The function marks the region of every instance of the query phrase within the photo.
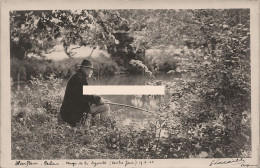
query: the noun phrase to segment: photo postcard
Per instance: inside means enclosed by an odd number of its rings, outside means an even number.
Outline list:
[[[259,166],[259,1],[232,0],[228,1],[176,1],[150,1],[146,0],[128,1],[115,0],[107,1],[31,1],[27,0],[17,1],[1,1],[1,167],[164,167],[240,167],[255,168]]]

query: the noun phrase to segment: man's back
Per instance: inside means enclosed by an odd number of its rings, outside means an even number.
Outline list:
[[[90,104],[95,103],[96,103],[100,100],[100,96],[87,95],[83,95],[83,85],[88,85],[87,81],[86,80],[86,75],[80,70],[78,70],[77,73],[73,74],[70,78],[67,84],[64,98],[60,111],[61,115],[65,122],[66,122],[74,126],[79,122],[81,121],[84,112],[89,113],[90,111]]]

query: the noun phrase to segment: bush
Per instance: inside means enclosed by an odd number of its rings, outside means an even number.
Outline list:
[[[55,73],[54,69],[53,68],[53,62],[50,60],[45,60],[41,59],[31,58],[24,60],[20,60],[16,58],[11,58],[11,76],[13,80],[13,81],[17,81],[18,75],[19,72],[20,76],[20,80],[22,81],[26,81],[32,79],[32,77],[37,77],[41,75],[43,76],[41,77],[47,78],[50,74]]]
[[[165,73],[166,73],[171,70],[174,70],[175,71],[177,67],[177,62],[175,61],[169,60],[165,62],[159,64],[159,71],[161,71]]]
[[[58,77],[63,78],[68,78],[79,69],[78,64],[79,66],[84,58],[69,58],[59,61],[55,62],[55,66],[59,73],[58,72]],[[93,61],[94,65],[94,70],[93,74],[98,77],[98,72],[100,76],[109,76],[116,75],[114,74],[118,71],[118,67],[116,63],[108,58],[102,57],[100,59],[88,58],[91,59]]]
[[[45,79],[46,79],[52,74],[56,74],[54,75],[58,78],[68,79],[73,73],[75,73],[78,68],[78,65],[82,62],[83,58],[70,58],[58,61],[46,60],[31,58],[24,60],[20,60],[16,58],[12,58],[11,61],[11,76],[13,81],[17,81],[18,79],[18,72],[20,76],[20,81],[27,81],[32,79],[32,77],[37,77],[41,76]],[[103,57],[103,58],[99,60],[101,61],[93,59],[94,65],[94,75],[98,76],[97,75],[99,70],[99,75],[102,76],[110,76],[115,75],[118,70],[118,67],[116,63],[108,58]]]
[[[178,65],[177,65],[179,61],[177,58],[180,58],[183,54],[184,53],[176,54],[175,55],[176,49],[177,48],[171,46],[165,49],[150,49],[154,52],[149,52],[146,56],[143,62],[144,62],[144,64],[148,66],[150,70],[154,71],[155,74],[157,70],[158,71],[161,72],[166,73],[171,70],[173,70],[175,71]]]
[[[112,76],[116,74],[118,72],[119,68],[116,63],[116,62],[113,61],[107,58],[103,58],[99,60],[93,60],[94,64],[94,75],[97,76],[98,76],[98,72],[100,76]]]
[[[59,112],[60,106],[62,102],[64,93],[64,88],[60,89],[60,85],[62,81],[61,79],[54,78],[54,74],[50,75],[46,81],[41,75],[38,79],[33,77],[30,84],[25,86],[23,91],[18,92],[16,93],[12,93],[13,98],[12,99],[12,103],[14,108],[12,109],[12,113],[15,114],[19,113],[21,110],[24,111],[37,112],[41,112],[45,111],[47,113],[57,114]]]

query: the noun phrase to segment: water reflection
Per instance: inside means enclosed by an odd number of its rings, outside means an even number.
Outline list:
[[[169,101],[170,95],[170,93],[166,92],[165,95],[161,96],[157,95],[158,96],[136,95],[137,96],[131,95],[108,95],[102,96],[107,99],[108,99],[112,102],[117,103],[129,105],[145,109],[146,110],[153,111],[157,109],[158,108],[157,104],[161,102],[165,102]],[[127,75],[123,76],[119,75],[118,76],[108,77],[99,77],[97,80],[91,79],[88,80],[89,85],[144,85],[151,80],[147,77],[142,75]],[[123,109],[122,113],[120,114],[124,117],[138,120],[142,120],[147,117],[146,116],[146,112],[142,112],[142,111],[131,108],[125,108],[121,106],[110,105],[112,110],[116,110]],[[173,76],[163,75],[156,77],[157,80],[171,81],[175,78]],[[68,80],[63,80],[62,85],[62,87],[66,87],[67,81]],[[16,85],[13,85],[11,89],[16,90],[17,89]],[[23,86],[26,84],[20,86],[22,90]]]
[[[143,95],[108,95],[102,96],[105,98],[110,100],[111,102],[123,104],[134,106],[140,108],[151,111],[158,109],[158,104],[161,102],[165,102],[169,101],[170,96],[170,92],[165,92],[165,95],[155,95],[151,96]],[[122,76],[118,75],[120,76],[106,77],[102,77],[98,78],[95,80],[91,79],[88,81],[90,86],[91,85],[144,85],[151,80],[147,77],[142,75],[126,75]],[[125,108],[121,106],[110,105],[112,110],[124,109],[120,115],[129,119],[129,118],[137,120],[142,120],[146,118],[147,114],[147,113],[136,109],[130,108]],[[158,80],[170,81],[174,79],[174,77],[172,76],[166,75],[162,75],[155,78]],[[127,119],[126,122],[128,121]]]
[[[112,102],[129,105],[144,109],[146,110],[153,111],[157,110],[159,108],[158,105],[160,103],[167,103],[169,100],[171,96],[169,92],[166,92],[165,95],[158,96],[151,96],[143,95],[139,96],[129,95],[125,95],[121,96],[117,95],[108,95],[102,96],[107,99],[108,99]],[[124,109],[122,112],[122,115],[132,119],[141,120],[145,118],[146,118],[147,113],[140,110],[135,109],[131,108],[127,108],[120,106],[111,105],[111,109],[113,110]]]

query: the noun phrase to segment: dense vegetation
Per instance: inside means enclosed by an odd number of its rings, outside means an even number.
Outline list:
[[[43,76],[45,79],[52,74],[55,74],[55,77],[63,79],[67,79],[74,73],[75,73],[83,59],[81,58],[69,58],[57,61],[49,60],[45,60],[34,58],[23,60],[19,60],[15,58],[14,57],[11,61],[11,76],[13,81],[18,81],[18,72],[19,74],[19,80],[22,81],[28,81],[32,79],[32,77],[36,77]],[[110,59],[104,57],[101,59],[92,59],[95,65],[94,68],[94,76],[98,76],[98,72],[100,76],[109,76],[114,75],[119,71],[119,67],[115,62]]]
[[[78,125],[75,129],[65,124],[58,124],[57,117],[65,88],[60,88],[61,78],[68,76],[75,67],[75,59],[68,59],[60,64],[49,61],[42,63],[24,58],[13,55],[11,72],[14,78],[18,71],[23,75],[24,80],[31,79],[32,86],[27,86],[23,92],[12,92],[12,158],[34,159],[79,158],[176,158],[221,157],[251,157],[251,115],[250,37],[249,10],[206,10],[137,10],[95,11],[89,12],[98,27],[98,32],[111,38],[113,42],[93,35],[100,40],[97,44],[90,43],[93,47],[102,46],[111,53],[111,60],[101,59],[103,64],[108,66],[100,74],[112,73],[117,69],[124,67],[130,72],[148,74],[151,80],[147,85],[163,85],[173,92],[181,93],[181,105],[174,109],[170,103],[158,103],[156,112],[141,123],[133,123],[129,125],[122,125],[122,119],[116,114],[123,111],[119,109],[114,109],[112,119],[102,123],[95,122],[86,126]],[[81,24],[73,24],[76,20],[78,22],[85,16],[86,12],[71,13],[67,11],[64,15],[73,17],[67,22],[70,26],[59,34],[68,46],[67,36],[62,35],[72,27]],[[177,72],[177,67],[179,68],[178,72],[192,74],[168,82],[156,80],[156,71],[165,71],[170,75]],[[161,51],[159,55],[149,55],[144,53],[149,49],[157,49]],[[74,39],[85,39],[81,31],[73,35]],[[38,71],[43,77],[27,77]],[[170,45],[176,46],[172,53],[166,52]],[[33,12],[25,16],[41,17]],[[18,66],[17,60],[22,61],[24,66]],[[14,12],[13,17],[22,17]],[[113,24],[109,25],[110,18],[114,20]],[[53,68],[46,73],[47,66]],[[46,12],[56,17],[56,13]],[[62,11],[56,11],[58,16]],[[15,41],[15,34],[11,40]],[[109,17],[112,12],[114,17]],[[82,40],[79,45],[83,45]],[[175,52],[178,48],[179,52]]]

